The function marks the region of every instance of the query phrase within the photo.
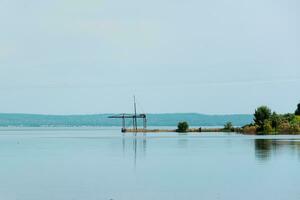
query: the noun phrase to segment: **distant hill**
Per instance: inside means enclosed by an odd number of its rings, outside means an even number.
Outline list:
[[[14,126],[27,127],[39,127],[43,126],[64,127],[89,126],[121,126],[121,121],[117,119],[111,119],[107,118],[112,114],[79,115],[49,115],[27,114],[0,114],[0,127]],[[176,126],[179,121],[186,121],[192,126],[221,126],[230,121],[236,126],[241,126],[252,122],[253,116],[244,114],[242,115],[238,114],[230,115],[208,115],[192,113],[181,113],[177,114],[175,113],[173,114],[148,114],[148,126]],[[128,120],[126,125],[130,125],[130,120]]]

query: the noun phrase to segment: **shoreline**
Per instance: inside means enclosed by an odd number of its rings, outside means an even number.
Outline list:
[[[124,129],[121,129],[121,132],[126,133],[136,133],[134,132],[141,133],[151,133],[156,132],[154,133],[165,132],[174,132],[178,133],[180,132],[176,129],[137,129],[128,128]],[[224,129],[220,128],[205,128],[199,127],[201,128],[190,128],[184,133],[190,133],[194,132],[198,133],[205,132],[227,132],[229,131],[224,131]]]
[[[299,133],[250,133],[242,132],[242,129],[240,128],[236,128],[232,131],[228,131],[223,129],[224,128],[191,128],[184,132],[180,132],[176,130],[178,129],[136,129],[121,129],[121,132],[124,133],[232,133],[244,135],[262,136],[266,136],[271,135],[269,136],[276,135],[300,135]]]

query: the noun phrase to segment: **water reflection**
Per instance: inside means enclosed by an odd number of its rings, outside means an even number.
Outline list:
[[[188,138],[180,138],[177,140],[178,146],[178,147],[184,149],[188,147],[188,141],[189,143]]]
[[[262,161],[264,161],[269,160],[272,156],[276,156],[280,154],[283,151],[289,151],[290,153],[294,153],[298,155],[299,159],[300,157],[300,141],[298,140],[294,140],[270,139],[255,139],[255,154],[256,158]]]
[[[132,156],[133,158],[134,167],[136,168],[138,158],[147,156],[146,155],[147,143],[147,139],[145,134],[141,136],[127,136],[123,135],[122,141],[123,149],[123,155],[126,156]]]
[[[270,156],[272,149],[272,144],[273,140],[265,139],[256,139],[255,142],[255,152],[256,158],[257,158],[261,160],[266,160],[270,158]]]

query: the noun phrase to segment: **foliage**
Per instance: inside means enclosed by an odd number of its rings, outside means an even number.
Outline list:
[[[294,114],[288,113],[289,114],[285,114],[282,116],[284,120],[289,121],[290,121],[294,120],[295,116]]]
[[[300,132],[300,125],[298,124],[291,124],[291,130],[292,132],[290,133],[295,134],[299,134]]]
[[[300,116],[298,115],[296,115],[294,119],[296,122],[300,124]]]
[[[300,116],[295,116],[290,123],[291,125],[291,130],[293,134],[295,134],[300,133]]]
[[[189,127],[188,123],[184,121],[185,122],[179,122],[177,128],[178,126],[177,131],[178,132],[187,132],[189,128]]]
[[[266,134],[270,134],[274,132],[272,126],[272,121],[270,120],[265,120],[263,124],[263,133]]]
[[[300,116],[300,102],[297,106],[297,110],[295,111],[295,115],[296,115]]]
[[[275,112],[273,112],[270,118],[271,124],[272,127],[276,130],[277,130],[281,122],[282,118],[279,116],[281,115],[279,115]]]
[[[300,126],[299,124],[284,122],[286,123],[282,123],[280,126],[278,131],[281,133],[290,134],[299,134],[300,132]]]
[[[247,125],[242,128],[243,129],[243,133],[250,134],[256,134],[257,132],[258,127],[256,125],[250,124],[251,125]]]
[[[234,128],[232,122],[227,122],[224,126],[223,130],[226,131],[233,132],[234,130]]]
[[[280,124],[278,128],[278,132],[281,133],[290,133],[291,127],[290,128],[290,123],[286,122],[284,122]]]
[[[264,121],[269,119],[271,116],[271,109],[266,106],[262,106],[258,108],[255,111],[254,116],[254,120],[255,124],[259,126],[259,130],[262,131],[263,129]]]
[[[300,134],[300,115],[297,115],[289,113],[281,115],[276,113],[276,112],[271,113],[271,109],[265,106],[261,106],[255,110],[254,119],[255,124],[250,124],[242,128],[244,133],[253,134],[274,134],[278,133],[283,134]],[[299,104],[298,107],[299,109]]]

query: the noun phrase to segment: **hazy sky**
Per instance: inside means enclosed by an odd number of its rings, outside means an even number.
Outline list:
[[[265,104],[280,112],[293,112],[300,98],[300,0],[150,0],[44,0],[0,0],[0,112],[58,114],[102,113],[128,112],[132,110],[132,95],[136,94],[140,111],[155,113],[170,112],[193,112],[213,114],[234,113],[252,113],[257,106]]]

